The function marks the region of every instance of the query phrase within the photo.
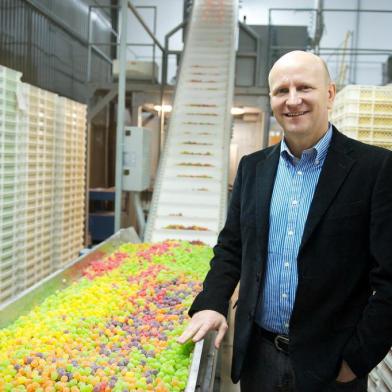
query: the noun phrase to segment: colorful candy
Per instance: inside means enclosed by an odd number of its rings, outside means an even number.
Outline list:
[[[93,261],[84,272],[84,277],[65,289],[50,296],[40,305],[8,327],[0,330],[0,391],[32,391],[40,392],[56,391],[73,392],[132,391],[179,392],[185,389],[193,347],[191,343],[182,346],[175,342],[185,326],[187,309],[196,293],[201,289],[201,282],[208,268],[211,250],[208,246],[175,241],[167,241],[159,244],[124,244],[106,259]]]

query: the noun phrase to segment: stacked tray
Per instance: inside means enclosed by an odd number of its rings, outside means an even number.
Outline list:
[[[0,66],[0,261],[0,303],[10,299],[21,291],[35,284],[78,256],[79,252],[83,247],[84,224],[86,109],[85,105],[63,98],[44,90],[21,82],[21,73]]]
[[[392,149],[392,86],[380,86],[348,85],[337,94],[333,109],[331,113],[331,120],[337,126],[340,131],[353,138],[364,142],[370,144],[390,149]]]
[[[58,98],[57,105],[56,148],[56,155],[55,170],[56,174],[55,201],[56,214],[55,219],[56,231],[54,235],[54,241],[56,245],[54,252],[54,257],[56,265],[64,265],[77,256],[79,251],[83,245],[84,213],[85,193],[85,162],[86,156],[85,152],[86,124],[86,106],[65,98]]]
[[[21,73],[12,70],[5,67],[0,67],[0,302],[18,293],[20,289],[19,272],[20,267],[18,250],[19,240],[19,209],[22,201],[20,197],[26,172],[26,163],[23,157],[23,141],[26,137],[25,120],[19,110],[18,106],[21,93]]]

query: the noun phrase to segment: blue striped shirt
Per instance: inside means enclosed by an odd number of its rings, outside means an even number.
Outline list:
[[[297,257],[308,213],[319,177],[328,149],[332,135],[332,128],[330,124],[327,132],[314,147],[304,150],[300,159],[295,157],[290,151],[283,139],[281,143],[280,157],[271,200],[268,245],[268,255],[262,292],[261,303],[256,314],[256,322],[265,329],[277,333],[288,334],[289,322],[294,304],[296,290],[298,282],[297,265]]]

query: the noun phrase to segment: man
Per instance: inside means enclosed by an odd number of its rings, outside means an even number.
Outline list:
[[[274,114],[284,131],[284,140],[277,145],[244,157],[240,162],[225,225],[219,236],[209,272],[205,280],[203,290],[196,298],[190,310],[191,322],[179,339],[181,343],[191,338],[195,341],[202,339],[209,330],[218,330],[215,343],[218,348],[227,329],[226,317],[230,298],[239,280],[240,282],[233,346],[232,378],[235,383],[241,378],[241,392],[299,391],[304,392],[337,391],[366,391],[367,375],[386,355],[392,343],[392,152],[348,139],[328,122],[328,111],[332,106],[335,95],[335,85],[331,82],[326,65],[318,56],[296,50],[283,56],[274,64],[269,75],[271,104]]]

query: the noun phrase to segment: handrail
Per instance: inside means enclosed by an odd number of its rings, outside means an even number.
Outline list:
[[[111,64],[112,64],[112,60],[102,53],[95,45],[104,46],[119,46],[119,42],[103,43],[97,43],[91,42],[92,38],[91,14],[91,10],[95,8],[104,9],[104,8],[111,9],[120,9],[120,6],[110,6],[94,5],[90,5],[88,15],[88,39],[87,43],[88,53],[87,66],[86,81],[89,82],[91,75],[91,49],[95,50]],[[154,44],[126,44],[127,50],[131,50],[127,47],[134,46],[151,46],[153,49],[153,60],[155,63],[155,45],[157,45],[162,52],[164,56],[165,50],[155,35],[149,28],[137,10],[137,8],[128,0],[127,1],[127,8],[130,9],[147,33],[153,40]],[[118,32],[111,28],[111,33],[115,35],[118,39],[119,35]],[[156,23],[156,17],[154,20],[154,28]],[[142,8],[150,8],[144,6]],[[135,53],[132,51],[133,55]],[[24,0],[29,1],[31,0]]]
[[[156,37],[151,31],[137,10],[129,0],[128,1],[128,7],[133,13],[138,20],[144,28],[149,36],[153,39],[154,43],[160,48],[162,52],[164,52],[164,48],[160,43]]]
[[[271,61],[271,49],[279,47],[271,45],[272,26],[272,11],[281,11],[304,12],[317,12],[320,10],[316,8],[302,8],[278,7],[268,8],[268,41],[267,60],[266,62],[268,70],[272,66]],[[361,9],[355,8],[351,9],[329,8],[323,8],[321,13],[328,12],[340,12],[363,13],[392,13],[392,10],[372,9]],[[323,48],[319,48],[319,51],[323,50]],[[333,48],[334,51],[338,48]]]
[[[162,85],[166,85],[167,79],[168,54],[172,53],[173,52],[169,50],[169,41],[170,37],[182,28],[186,27],[186,26],[188,22],[189,21],[185,20],[171,30],[165,35],[165,39],[164,56],[162,64]]]

